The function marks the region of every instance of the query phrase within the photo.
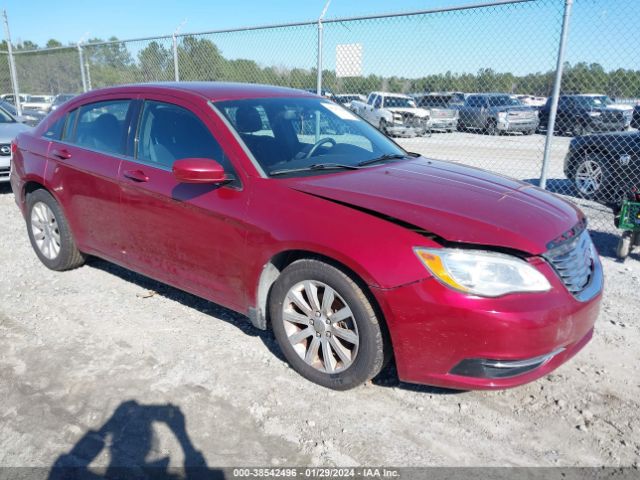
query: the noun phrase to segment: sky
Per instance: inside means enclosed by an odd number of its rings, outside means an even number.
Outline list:
[[[334,23],[325,25],[325,68],[335,68],[337,44],[361,43],[363,47],[362,73],[416,77],[423,74],[451,72],[475,72],[484,67],[521,74],[554,69],[559,39],[563,0],[538,0],[530,4],[416,17],[349,23]],[[322,10],[326,0],[252,0],[218,1],[187,0],[175,1],[149,0],[64,0],[53,6],[50,0],[5,0],[3,7],[8,13],[13,42],[30,40],[42,46],[52,37],[66,44],[89,38],[108,38],[112,36],[125,39],[171,34],[178,26],[183,33],[215,30],[247,26],[315,20]],[[638,0],[575,0],[567,59],[574,63],[579,61],[598,62],[608,69],[621,68],[640,69],[637,27],[640,23]],[[209,37],[227,58],[250,58],[262,65],[310,68],[316,64],[316,26],[216,35]],[[326,18],[429,9],[474,3],[480,0],[332,0]],[[145,43],[130,46],[135,55]]]

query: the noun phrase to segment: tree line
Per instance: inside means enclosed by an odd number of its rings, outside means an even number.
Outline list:
[[[337,78],[333,70],[323,70],[323,87],[336,92],[367,94],[374,89],[401,93],[442,91],[485,92],[489,91],[547,96],[551,92],[554,80],[554,70],[518,75],[507,72],[497,72],[490,68],[483,68],[475,73],[460,73],[448,71],[416,78],[372,74],[360,77]],[[136,41],[129,44],[112,37],[105,43],[99,38],[90,39],[83,47],[84,63],[87,79],[92,88],[128,83],[174,80],[174,58],[170,39],[145,42],[144,48],[137,48]],[[316,68],[292,68],[281,66],[264,66],[251,59],[227,59],[211,39],[186,36],[180,39],[178,46],[178,63],[181,80],[232,81],[270,84],[303,89],[314,89],[316,84]],[[77,46],[63,46],[61,42],[51,38],[42,49],[32,42],[24,41],[15,46],[16,67],[21,91],[32,93],[73,93],[82,91],[80,64]],[[626,69],[605,70],[599,63],[564,64],[563,90],[579,93],[603,93],[615,97],[640,98],[640,70]],[[10,85],[8,63],[5,55],[0,60],[0,86],[8,90]],[[0,42],[0,50],[6,51],[6,42]],[[19,53],[26,50],[36,50],[29,53]]]

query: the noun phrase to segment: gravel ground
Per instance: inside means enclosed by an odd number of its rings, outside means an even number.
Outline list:
[[[495,392],[455,392],[397,382],[390,368],[371,384],[343,393],[323,389],[299,377],[284,362],[271,335],[254,329],[245,317],[95,258],[78,270],[60,274],[45,269],[31,250],[23,221],[8,187],[0,185],[0,216],[5,222],[0,234],[0,386],[0,466],[47,466],[65,464],[100,466],[146,462],[219,466],[337,465],[448,466],[637,466],[640,455],[640,331],[634,311],[640,311],[640,256],[636,253],[623,264],[613,260],[616,237],[604,231],[593,234],[602,254],[607,283],[603,307],[592,342],[571,361],[543,379],[517,389]]]

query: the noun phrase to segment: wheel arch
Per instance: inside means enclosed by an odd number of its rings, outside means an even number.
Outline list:
[[[269,296],[273,285],[284,269],[297,260],[308,259],[321,261],[341,271],[350,277],[361,289],[374,309],[385,330],[387,329],[382,310],[362,275],[346,264],[329,256],[308,250],[300,249],[292,249],[275,253],[264,266],[257,281],[254,306],[249,308],[249,317],[253,325],[263,330],[268,329],[269,322],[268,313],[268,306]]]

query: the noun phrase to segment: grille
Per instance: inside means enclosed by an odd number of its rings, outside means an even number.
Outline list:
[[[554,248],[545,253],[544,256],[554,269],[563,282],[566,287],[572,294],[576,295],[580,293],[588,286],[594,271],[595,266],[594,251],[588,231],[585,230],[573,239]]]

